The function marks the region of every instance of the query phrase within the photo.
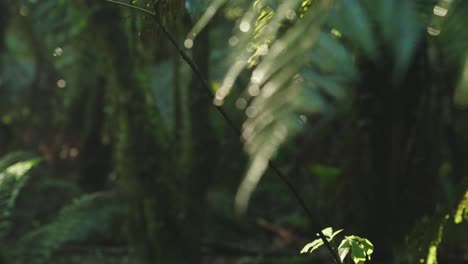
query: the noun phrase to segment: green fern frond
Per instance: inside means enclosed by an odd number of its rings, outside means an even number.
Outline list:
[[[310,61],[307,54],[316,47],[321,35],[321,28],[325,20],[327,12],[331,5],[330,1],[319,1],[299,20],[280,37],[272,43],[271,48],[266,52],[258,65],[253,71],[244,101],[251,100],[250,104],[246,109],[247,119],[244,124],[242,136],[245,143],[245,149],[251,158],[247,172],[236,196],[236,210],[241,212],[245,210],[251,195],[267,166],[270,158],[274,156],[279,146],[289,137],[297,132],[303,124],[297,116],[298,112],[314,112],[323,110],[323,103],[317,93],[308,93],[305,89],[305,80],[301,73]],[[223,97],[225,91],[221,87],[216,96],[218,100]],[[310,89],[320,89],[315,83]],[[289,11],[278,12],[276,14],[284,14]]]
[[[53,253],[68,242],[77,242],[85,240],[91,234],[107,234],[111,231],[112,221],[123,218],[126,208],[120,200],[117,192],[97,192],[99,193],[86,194],[77,199],[71,204],[63,208],[56,218],[50,223],[32,231],[24,236],[19,242],[17,248],[16,257],[22,261],[21,263],[46,263]]]
[[[259,1],[252,2],[237,22],[234,35],[230,40],[233,62],[215,96],[214,104],[222,105],[225,99],[231,92],[238,78],[246,68],[252,68],[250,82],[236,103],[237,107],[245,111],[247,117],[243,125],[242,137],[250,160],[245,178],[240,187],[236,199],[236,208],[241,211],[245,210],[251,194],[280,145],[303,128],[307,115],[313,113],[328,114],[333,104],[352,96],[353,92],[350,88],[357,83],[362,64],[369,64],[376,69],[380,69],[392,79],[398,81],[404,77],[415,58],[416,50],[428,36],[425,24],[429,19],[421,19],[420,13],[431,11],[425,9],[431,4],[402,0],[375,1],[371,0],[321,1]],[[459,1],[454,0],[456,8],[445,22],[460,21],[465,13],[466,6]],[[454,41],[445,49],[459,55],[468,42]],[[451,22],[460,26],[464,23]],[[240,0],[235,3],[246,3]]]
[[[4,171],[8,167],[17,162],[18,162],[31,159],[34,157],[32,154],[27,152],[17,151],[18,152],[13,152],[3,156],[3,157],[0,158],[0,172]]]
[[[12,153],[0,159],[0,238],[3,238],[8,235],[12,224],[10,217],[14,208],[18,196],[21,190],[29,178],[28,171],[40,162],[40,158],[30,158],[31,154],[20,152]],[[18,161],[23,159],[23,161]]]

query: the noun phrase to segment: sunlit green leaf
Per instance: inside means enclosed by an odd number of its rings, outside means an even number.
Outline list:
[[[338,248],[338,253],[342,262],[345,258],[349,252],[351,248],[351,244],[349,240],[347,239],[343,239]]]
[[[352,235],[353,236],[347,236],[343,239],[338,248],[338,253],[342,261],[343,261],[349,252],[351,252],[351,257],[356,264],[363,263],[368,259],[371,259],[371,255],[374,251],[374,247],[372,243],[367,239]]]
[[[35,158],[30,159],[31,155],[21,152],[16,152],[5,156],[0,159],[0,195],[1,199],[0,202],[0,238],[6,236],[10,230],[12,223],[10,218],[12,214],[11,211],[14,207],[17,198],[21,190],[29,178],[27,172],[39,163],[41,159]],[[21,161],[19,160],[29,158],[29,159]]]
[[[300,253],[312,253],[313,251],[317,249],[324,244],[322,240],[319,238],[309,243],[304,246]]]
[[[324,229],[323,228],[322,232],[325,236],[329,237],[332,236],[333,232],[333,231],[332,227],[328,227]]]
[[[324,244],[323,240],[320,238],[319,238],[309,243],[304,246],[300,253],[311,253],[317,249]],[[338,230],[334,232],[333,231],[332,227],[328,227],[324,229],[323,228],[322,232],[326,237],[328,241],[330,241],[338,234],[344,230],[342,229]]]
[[[355,240],[351,240],[351,257],[355,263],[360,263],[365,261],[366,259],[366,255],[363,246],[359,242]]]
[[[458,224],[462,223],[464,219],[468,219],[468,191],[466,191],[464,196],[462,200],[460,202],[455,213],[454,217],[454,221],[457,225]]]

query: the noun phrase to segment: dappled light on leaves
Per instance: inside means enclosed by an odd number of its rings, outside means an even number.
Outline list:
[[[446,15],[448,10],[445,8],[441,7],[437,5],[435,6],[433,11],[435,15],[440,16],[444,16]]]
[[[231,36],[233,37],[229,38],[228,42],[231,47],[235,47],[239,42],[239,39],[235,36]]]
[[[62,48],[60,47],[58,47],[54,49],[53,55],[54,57],[61,56],[63,52]]]
[[[247,101],[246,99],[241,97],[242,98],[239,98],[237,99],[235,104],[237,108],[237,109],[241,110],[245,109],[247,105]]]
[[[245,33],[249,31],[251,27],[249,22],[243,21],[240,24],[239,29],[241,29],[239,30]]]
[[[223,102],[225,98],[230,92],[234,84],[236,79],[240,74],[246,65],[246,61],[242,60],[238,60],[229,70],[221,85],[221,87],[217,90],[213,103],[216,105],[222,105]]]
[[[191,49],[193,46],[193,40],[191,39],[187,39],[184,41],[184,45],[187,49]]]
[[[433,27],[428,27],[427,30],[428,33],[433,36],[438,36],[440,33],[441,32],[440,29],[437,29]]]
[[[25,5],[21,5],[19,11],[20,15],[23,16],[28,16],[29,14],[29,8]]]
[[[65,88],[67,85],[66,81],[63,79],[61,79],[57,81],[57,87],[60,88]]]
[[[440,35],[441,33],[441,29],[447,14],[448,14],[451,7],[453,3],[453,1],[449,0],[439,0],[437,4],[434,6],[433,11],[433,15],[430,24],[427,28],[427,30],[428,34],[435,37]]]

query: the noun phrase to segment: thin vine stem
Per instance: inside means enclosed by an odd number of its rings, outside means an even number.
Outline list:
[[[112,3],[123,6],[125,6],[138,11],[141,12],[145,13],[153,17],[157,16],[156,15],[156,13],[144,8],[139,7],[134,5],[122,2],[113,0],[104,0],[104,1]]]
[[[177,42],[175,38],[162,23],[156,14],[156,9],[154,12],[137,6],[113,0],[104,0],[104,1],[127,7],[146,14],[152,17],[182,58],[190,67],[204,87],[207,92],[210,99],[213,100],[214,96],[211,91],[211,89],[207,81],[196,64],[180,46]],[[314,216],[297,190],[280,169],[270,160],[268,162],[268,166],[288,187],[291,192],[312,223],[314,225],[318,225]],[[322,229],[316,227],[318,236],[323,242],[334,260],[335,264],[340,264],[342,263],[338,254],[333,248],[321,230]],[[233,121],[221,106],[213,105],[222,116],[231,128],[239,135],[241,135],[241,131],[237,127]]]

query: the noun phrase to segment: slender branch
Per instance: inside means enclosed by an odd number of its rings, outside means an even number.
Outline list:
[[[129,7],[152,16],[156,23],[160,28],[183,59],[190,67],[205,88],[211,100],[214,98],[210,86],[197,66],[187,54],[179,45],[174,37],[161,22],[155,12],[117,1],[111,0],[103,0],[105,1]],[[294,186],[271,160],[269,160],[268,167],[275,172],[275,173],[288,187],[304,211],[305,211],[311,222],[317,224],[317,222],[311,211],[307,206],[304,200]],[[327,248],[333,259],[336,264],[340,264],[341,261],[337,253],[333,248],[319,227],[314,227],[318,230],[317,234]],[[220,113],[231,128],[239,135],[241,135],[241,131],[237,127],[233,121],[222,107],[214,105],[219,113]]]
[[[119,5],[120,5],[131,8],[132,9],[145,13],[153,17],[156,15],[155,12],[153,12],[149,10],[133,5],[118,1],[112,0],[104,0],[104,1],[112,3]]]

